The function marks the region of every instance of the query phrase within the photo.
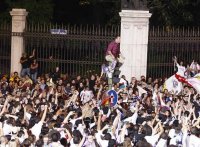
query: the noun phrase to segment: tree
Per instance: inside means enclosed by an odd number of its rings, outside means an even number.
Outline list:
[[[177,26],[184,25],[200,25],[200,22],[197,16],[200,16],[200,12],[198,11],[200,7],[200,2],[196,0],[148,0],[148,6],[152,14],[153,14],[150,21],[152,25],[164,25],[168,26],[177,25]]]
[[[13,7],[14,8],[22,8],[26,9],[29,13],[27,20],[34,23],[43,22],[50,22],[53,18],[53,1],[51,0],[2,0],[2,3],[0,3],[0,7],[1,5],[4,7],[3,12],[0,16],[0,21],[5,21],[5,20],[9,21],[11,20],[10,18],[9,11],[11,11]]]
[[[26,8],[29,13],[28,17],[28,21],[36,23],[41,22],[52,22],[78,24],[98,24],[103,25],[120,24],[120,18],[119,13],[121,10],[121,0],[0,0],[0,23],[5,20],[10,21],[11,19],[9,12],[14,8]],[[148,0],[148,7],[153,16],[150,19],[150,25],[161,25],[172,26],[176,25],[178,26],[183,25],[185,26],[200,25],[200,10],[199,12],[200,6],[200,0]]]

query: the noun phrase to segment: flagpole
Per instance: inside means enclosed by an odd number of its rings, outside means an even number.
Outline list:
[[[177,58],[178,57],[174,56],[174,72],[176,72],[176,68]]]

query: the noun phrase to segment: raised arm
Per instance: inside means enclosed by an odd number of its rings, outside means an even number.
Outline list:
[[[28,58],[31,58],[35,56],[35,49],[34,49],[31,56]]]
[[[70,116],[74,114],[72,113],[74,112],[70,111],[64,120],[63,123],[64,124],[68,122]]]
[[[16,120],[18,117],[14,115],[8,114],[7,114],[4,116],[14,118]]]
[[[81,141],[78,146],[78,147],[82,147],[86,139],[86,136],[84,135]]]
[[[55,98],[55,104],[58,105],[58,93],[56,91]]]
[[[101,129],[101,112],[100,110],[98,119],[97,124],[97,131],[100,131]]]
[[[120,142],[123,143],[124,141],[126,131],[127,127],[127,123],[126,125],[125,123],[121,131],[120,136]]]
[[[44,123],[44,121],[46,117],[47,110],[48,106],[46,105],[45,104],[45,109],[41,119],[40,122]]]
[[[120,115],[122,114],[118,113],[117,114],[117,115],[114,120],[113,124],[112,129],[113,134],[115,134],[117,127],[118,124],[120,120]]]
[[[192,125],[195,127],[199,125],[200,121],[200,116],[195,123]]]
[[[72,138],[72,136],[68,129],[66,129],[66,132],[68,137],[67,141],[68,140],[69,143]]]
[[[100,86],[100,88],[97,94],[97,102],[99,100],[103,87],[102,83]]]
[[[177,58],[178,57],[174,56],[173,60],[176,65],[178,65]]]
[[[4,135],[3,130],[2,122],[0,122],[0,136],[3,136]]]
[[[1,112],[0,111],[0,116],[4,115],[3,114],[6,110],[6,109],[8,102],[8,96],[5,101],[4,105]]]

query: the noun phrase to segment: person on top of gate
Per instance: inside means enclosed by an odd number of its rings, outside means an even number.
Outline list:
[[[118,36],[111,42],[110,42],[107,48],[106,53],[105,59],[109,62],[109,69],[110,71],[114,71],[115,67],[117,63],[118,62],[122,64],[123,64],[124,58],[121,53],[120,50],[120,36]]]

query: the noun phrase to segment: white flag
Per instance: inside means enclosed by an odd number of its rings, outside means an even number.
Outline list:
[[[183,88],[182,83],[177,80],[174,74],[173,76],[172,76],[166,80],[164,85],[164,89],[166,89],[170,92],[174,94],[179,94]]]

